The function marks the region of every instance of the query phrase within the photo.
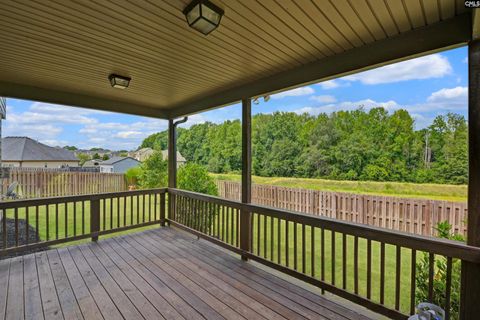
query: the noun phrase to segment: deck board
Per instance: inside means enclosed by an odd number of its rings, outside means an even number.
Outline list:
[[[24,256],[0,260],[0,318],[17,319],[203,319],[241,320],[246,319],[368,319],[364,316],[322,296],[316,294],[253,264],[242,261],[237,257],[217,247],[172,228],[165,227],[66,248],[53,249]]]

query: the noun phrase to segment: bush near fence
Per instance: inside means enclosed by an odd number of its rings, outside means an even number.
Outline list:
[[[28,168],[10,168],[8,178],[1,179],[0,190],[2,195],[5,194],[9,185],[14,182],[18,182],[18,187],[17,191],[21,198],[34,198],[64,196],[90,194],[112,192],[119,192],[128,190],[124,175],[125,174],[113,173],[87,172],[74,172],[62,169]]]
[[[442,221],[448,221],[452,226],[452,232],[466,236],[467,203],[457,202],[411,198],[404,198],[388,196],[381,196],[334,192],[254,184],[252,188],[252,203],[322,216],[330,217],[336,219],[375,226],[427,236],[437,236],[435,226]],[[227,199],[241,201],[241,184],[237,182],[218,180],[216,182],[220,196]]]

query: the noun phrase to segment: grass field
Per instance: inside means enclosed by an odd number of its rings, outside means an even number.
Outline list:
[[[38,234],[41,241],[59,239],[73,236],[74,234],[79,235],[90,233],[90,202],[85,202],[84,208],[80,202],[77,202],[74,209],[74,203],[53,205],[38,207]],[[145,204],[134,197],[119,198],[119,202],[107,200],[104,207],[101,202],[100,223],[100,230],[108,230],[127,225],[133,225],[154,220],[154,201],[146,197]],[[18,208],[18,218],[26,221],[28,213],[28,224],[36,230],[37,226],[35,207]],[[8,209],[6,213],[7,218],[14,218],[14,209]],[[88,241],[89,239],[66,243],[61,245],[70,245]],[[123,231],[122,234],[134,232],[140,229]],[[157,216],[159,213],[160,205],[157,201]],[[113,235],[107,235],[103,237],[108,237],[120,234],[115,232]],[[149,226],[140,230],[148,229],[153,227]],[[48,214],[48,223],[47,220],[47,212]]]
[[[422,198],[436,200],[440,200],[457,201],[462,202],[467,200],[467,185],[427,184],[404,183],[396,182],[381,182],[359,181],[344,181],[320,179],[294,178],[270,177],[265,177],[253,176],[253,183],[298,188],[339,192],[346,192],[362,194],[383,195],[413,198]],[[210,174],[216,179],[220,180],[241,181],[241,176],[237,174]]]

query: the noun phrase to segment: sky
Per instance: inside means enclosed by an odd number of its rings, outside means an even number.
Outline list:
[[[462,114],[467,118],[468,80],[467,47],[456,49],[426,56],[339,78],[286,91],[272,95],[266,103],[261,98],[252,108],[253,114],[280,111],[311,114],[326,113],[342,110],[352,110],[362,107],[367,110],[373,107],[382,106],[392,112],[398,109],[407,109],[414,118],[416,127],[420,129],[429,125],[435,116],[451,112]],[[167,121],[143,117],[15,99],[7,99],[7,118],[3,123],[2,136],[27,136],[46,144],[53,146],[75,145],[80,148],[100,147],[115,150],[135,150],[144,138],[150,134],[167,129]],[[218,123],[241,118],[241,107],[239,103],[229,106],[212,110],[191,116],[183,128],[207,121]]]

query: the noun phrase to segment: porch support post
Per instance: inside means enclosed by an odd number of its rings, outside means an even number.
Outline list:
[[[177,171],[176,160],[176,127],[173,119],[170,118],[168,128],[168,188],[176,188],[176,175]]]
[[[176,183],[177,169],[176,162],[176,127],[173,119],[169,119],[168,128],[168,188],[176,188],[177,184]],[[168,220],[175,220],[174,196],[170,192],[168,195]]]
[[[246,99],[242,99],[242,190],[241,197],[242,203],[251,203],[252,178],[251,180],[252,166],[251,141],[251,98]],[[252,229],[251,222],[252,221],[251,217],[252,213],[243,209],[240,216],[240,248],[245,251],[250,252],[251,250]],[[242,260],[247,260],[247,257],[242,255]]]
[[[471,41],[468,46],[469,80],[468,122],[469,140],[469,180],[468,191],[467,244],[480,247],[480,41]],[[480,312],[480,265],[468,262],[463,262],[462,267],[461,319],[478,319]]]

